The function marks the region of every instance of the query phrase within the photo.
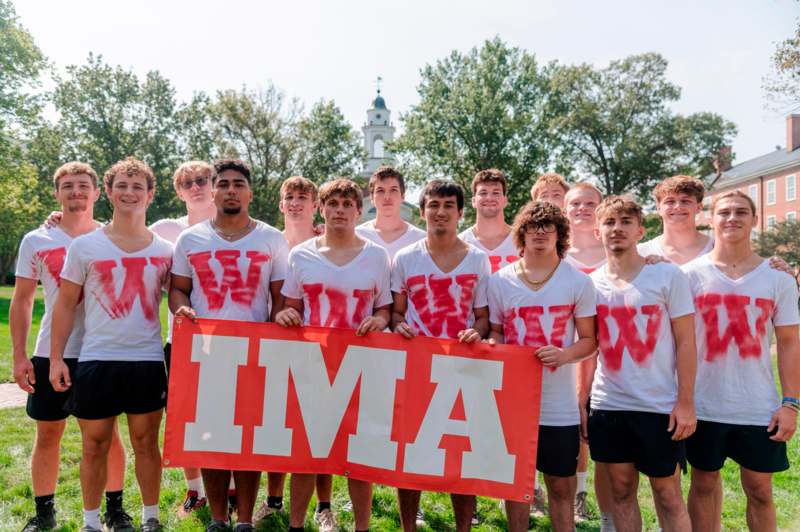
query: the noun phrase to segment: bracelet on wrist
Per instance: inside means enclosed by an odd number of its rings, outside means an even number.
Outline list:
[[[792,403],[799,406],[800,408],[800,399],[794,397],[788,396],[784,396],[782,399],[782,403]]]
[[[800,413],[800,406],[796,403],[791,402],[787,401],[783,401],[781,405],[783,407],[788,408],[791,410],[795,411],[796,413]]]

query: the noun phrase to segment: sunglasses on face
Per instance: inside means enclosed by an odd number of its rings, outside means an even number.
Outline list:
[[[197,188],[202,188],[207,185],[209,181],[209,177],[201,176],[203,177],[198,177],[194,179],[186,179],[181,182],[181,188],[185,190],[190,190],[195,183],[199,187]]]
[[[525,232],[527,234],[532,235],[536,234],[540,232],[547,233],[552,233],[556,231],[556,225],[551,223],[547,223],[542,225],[533,225],[528,227]]]

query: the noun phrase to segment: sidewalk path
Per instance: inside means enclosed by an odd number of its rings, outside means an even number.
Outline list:
[[[21,389],[14,383],[0,383],[0,409],[20,407],[25,405],[27,400],[27,393]]]

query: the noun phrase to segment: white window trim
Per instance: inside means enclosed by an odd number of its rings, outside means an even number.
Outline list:
[[[788,221],[792,220],[796,221],[797,219],[796,211],[787,211],[786,214],[786,221]],[[790,219],[790,214],[793,217],[791,218]]]
[[[758,203],[758,187],[756,184],[748,185],[748,189],[747,193],[756,204]]]
[[[777,217],[774,215],[768,215],[766,218],[766,226],[768,230],[770,230],[774,229],[777,224]]]
[[[797,194],[797,181],[796,177],[793,173],[792,175],[788,175],[785,179],[786,201],[792,201],[796,200]],[[793,184],[793,192],[791,196],[789,192],[790,188],[789,187],[790,177]]]
[[[777,183],[775,179],[773,179],[766,182],[766,205],[775,205],[777,200]],[[770,191],[770,186],[772,186],[772,191]],[[772,200],[769,199],[772,194]]]

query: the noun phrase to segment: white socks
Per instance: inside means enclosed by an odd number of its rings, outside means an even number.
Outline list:
[[[100,508],[92,510],[83,510],[84,521],[84,525],[92,528],[100,530],[101,526],[99,517],[100,513]]]
[[[142,506],[142,523],[146,523],[149,519],[153,518],[158,519],[159,517],[159,508],[158,504],[150,506]]]
[[[576,476],[577,476],[577,488],[576,493],[586,492],[586,481],[588,472],[578,472]]]
[[[202,481],[202,477],[198,477],[196,478],[187,480],[187,486],[190,491],[194,491],[198,493],[198,498],[205,498],[206,496],[203,483]]]

